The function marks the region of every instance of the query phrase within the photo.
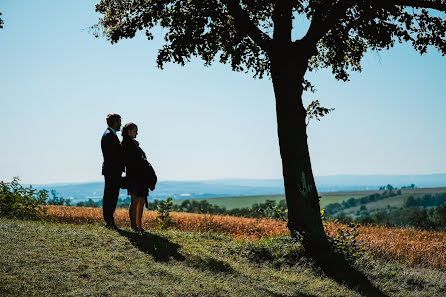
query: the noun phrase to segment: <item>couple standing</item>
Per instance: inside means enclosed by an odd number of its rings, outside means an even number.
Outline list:
[[[117,114],[108,114],[106,117],[108,127],[102,136],[101,143],[101,147],[104,159],[102,170],[102,174],[105,180],[103,202],[103,214],[107,229],[119,230],[114,221],[114,214],[118,200],[120,188],[127,188],[128,193],[131,197],[131,201],[129,209],[129,214],[131,226],[133,230],[141,232],[145,231],[142,227],[142,217],[144,205],[150,190],[154,191],[157,178],[143,150],[139,147],[139,143],[135,139],[138,133],[138,128],[136,124],[130,122],[124,125],[122,132],[122,142],[120,142],[117,136],[117,131],[121,130],[121,117]],[[121,175],[125,171],[127,176],[123,177]]]

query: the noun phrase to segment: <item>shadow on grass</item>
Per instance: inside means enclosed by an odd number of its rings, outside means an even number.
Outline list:
[[[181,246],[155,234],[149,232],[137,233],[121,229],[117,231],[123,236],[127,237],[134,246],[143,252],[153,257],[156,262],[167,262],[171,259],[174,259],[178,261],[186,261],[191,266],[198,269],[219,273],[237,273],[228,263],[209,256],[202,256],[187,255],[187,260],[185,256],[178,252],[178,250]]]
[[[122,229],[118,231],[122,236],[127,237],[132,244],[137,248],[143,252],[153,257],[155,261],[160,262],[167,262],[171,259],[174,259],[178,261],[182,261],[186,258],[177,250],[182,247],[177,244],[171,242],[167,239],[151,233],[146,232],[139,234],[140,233],[130,232]]]
[[[214,258],[209,256],[202,257],[198,256],[189,256],[187,260],[189,264],[195,268],[197,268],[203,270],[207,270],[212,272],[221,273],[226,273],[233,274],[237,273],[228,263]]]
[[[268,296],[279,297],[287,297],[291,295],[278,293],[268,289],[265,289],[266,293],[267,291]],[[291,296],[300,297],[317,297],[317,295],[310,295],[305,293],[301,293],[299,292],[294,294]]]
[[[334,280],[341,285],[345,286],[352,290],[356,291],[362,295],[360,296],[371,297],[386,297],[390,296],[383,292],[370,281],[365,274],[353,267],[343,256],[335,254],[331,254],[330,257],[319,257],[312,255],[312,257],[317,268],[321,269],[324,274]]]

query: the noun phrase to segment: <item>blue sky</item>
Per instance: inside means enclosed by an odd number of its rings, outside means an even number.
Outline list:
[[[98,16],[94,11],[95,1],[42,0],[38,1],[1,0],[0,5],[5,28],[0,31],[0,124],[3,133],[0,149],[0,180],[8,181],[19,175],[24,183],[78,182],[103,180],[100,172],[101,164],[100,137],[106,127],[105,114],[115,112],[121,114],[124,123],[130,121],[139,125],[138,139],[161,180],[193,180],[227,178],[281,178],[281,166],[276,127],[274,96],[270,79],[256,80],[249,74],[231,72],[229,65],[216,64],[206,68],[199,59],[183,67],[171,64],[163,70],[156,68],[156,53],[161,44],[162,29],[154,30],[155,40],[148,42],[143,35],[111,45],[104,39],[95,39],[86,29],[97,22]],[[446,59],[434,49],[422,57],[407,45],[399,45],[388,51],[367,54],[363,62],[363,73],[352,73],[350,83],[336,81],[328,69],[308,75],[318,90],[315,94],[304,94],[305,105],[318,98],[325,107],[334,107],[335,111],[319,122],[310,123],[308,134],[314,175],[357,174],[425,174],[446,172],[446,111]]]

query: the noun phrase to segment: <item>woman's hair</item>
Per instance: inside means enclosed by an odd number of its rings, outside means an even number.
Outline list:
[[[133,129],[138,127],[137,126],[135,123],[130,122],[125,124],[122,130],[122,134],[123,138],[129,137],[128,132],[128,131]]]

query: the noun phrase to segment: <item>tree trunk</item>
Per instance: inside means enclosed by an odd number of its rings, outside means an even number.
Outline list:
[[[301,58],[299,62],[296,58],[287,60],[288,55],[283,52],[272,59],[271,72],[275,95],[279,142],[282,161],[285,192],[288,209],[288,226],[293,237],[300,235],[308,252],[318,254],[327,252],[328,242],[323,226],[320,214],[319,198],[312,171],[308,147],[306,129],[306,110],[302,103],[302,96],[303,90],[302,83],[307,67],[307,59]]]

